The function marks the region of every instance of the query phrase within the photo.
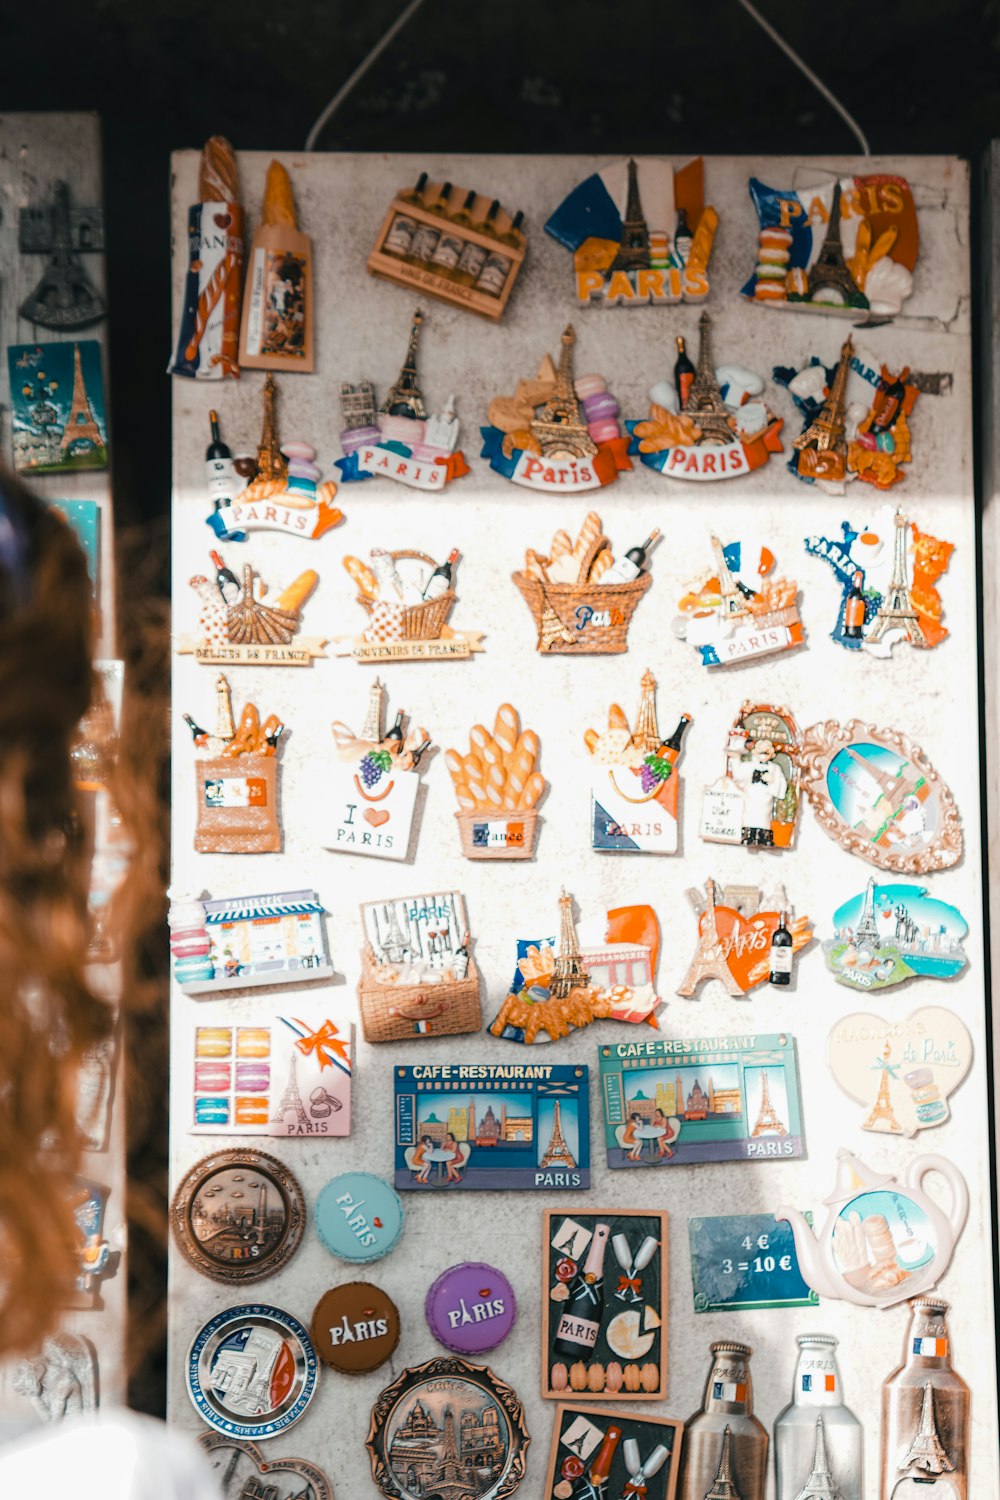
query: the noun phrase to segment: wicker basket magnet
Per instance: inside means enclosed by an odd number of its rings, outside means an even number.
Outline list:
[[[416,605],[405,606],[402,610],[403,638],[409,640],[439,640],[458,596],[450,588],[444,594]],[[435,569],[437,565],[433,558],[419,551],[403,549],[394,551],[390,554],[394,561],[407,560],[420,561]],[[367,596],[359,594],[358,601],[370,616],[376,601]]]
[[[536,649],[543,654],[620,654],[627,651],[627,636],[633,613],[652,581],[650,572],[642,572],[633,580],[617,585],[548,583],[522,571],[513,573],[513,580],[529,607],[538,631]]]
[[[472,959],[465,979],[431,985],[393,985],[377,983],[374,976],[378,970],[367,947],[362,954],[362,970],[358,988],[359,1011],[364,1039],[372,1043],[402,1041],[476,1032],[483,1028],[478,971]]]

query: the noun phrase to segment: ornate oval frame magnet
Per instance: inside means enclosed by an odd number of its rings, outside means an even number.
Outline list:
[[[458,1492],[459,1484],[476,1500],[499,1500],[515,1491],[524,1475],[529,1436],[524,1423],[523,1405],[513,1389],[486,1368],[453,1356],[433,1359],[420,1366],[406,1369],[378,1397],[373,1408],[366,1445],[370,1454],[373,1480],[388,1500],[416,1500],[403,1460],[412,1468],[413,1437],[419,1437],[421,1471],[417,1476],[421,1494],[434,1493],[447,1482],[449,1494]],[[467,1481],[466,1443],[476,1455],[476,1480]],[[481,1479],[477,1476],[486,1467],[489,1473]],[[472,1414],[471,1424],[463,1419]]]
[[[964,844],[960,817],[951,791],[919,747],[900,732],[852,720],[845,724],[830,719],[810,726],[803,734],[801,756],[801,787],[825,832],[843,847],[881,869],[897,873],[922,874],[956,865],[962,856]]]

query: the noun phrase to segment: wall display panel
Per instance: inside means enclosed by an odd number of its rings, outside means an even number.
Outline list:
[[[590,1068],[591,1188],[572,1205],[670,1213],[667,1394],[647,1409],[681,1419],[700,1407],[713,1339],[751,1343],[755,1412],[769,1429],[790,1397],[801,1334],[835,1334],[847,1403],[865,1419],[865,1500],[878,1496],[880,1385],[901,1362],[910,1310],[821,1295],[818,1305],[694,1311],[688,1221],[795,1208],[823,1230],[843,1148],[875,1175],[903,1180],[910,1159],[931,1148],[962,1168],[970,1210],[936,1290],[947,1300],[955,1367],[972,1385],[971,1483],[997,1485],[989,1165],[979,1146],[987,1123],[978,743],[976,537],[972,466],[967,174],[956,159],[705,159],[705,197],[720,213],[707,303],[714,345],[737,391],[748,372],[766,378],[765,419],[782,418],[783,453],[713,484],[639,463],[584,491],[531,488],[480,457],[479,426],[495,428],[491,402],[563,352],[562,333],[572,323],[576,379],[597,370],[625,420],[651,420],[650,389],[672,380],[680,335],[697,363],[701,306],[577,306],[567,252],[541,226],[575,186],[606,164],[593,158],[287,156],[300,217],[312,239],[315,373],[276,375],[279,434],[309,444],[325,477],[342,450],[341,384],[372,380],[381,400],[397,381],[416,307],[424,313],[416,370],[437,411],[452,392],[468,474],[431,492],[379,477],[339,485],[332,503],[346,519],[311,539],[279,525],[218,544],[204,466],[212,406],[234,455],[258,450],[264,375],[211,384],[174,379],[174,631],[191,635],[199,625],[190,576],[209,573],[213,545],[237,576],[246,560],[279,590],[308,568],[320,576],[308,605],[308,634],[345,643],[300,672],[236,664],[227,669],[235,704],[279,717],[281,853],[194,853],[194,760],[185,711],[211,731],[213,678],[190,654],[173,657],[173,888],[180,893],[314,890],[325,911],[334,980],[306,991],[342,1031],[355,1019],[363,940],[358,904],[462,891],[485,1024],[510,992],[513,963],[533,944],[536,982],[547,942],[560,939],[558,890],[572,889],[579,919],[649,904],[659,920],[658,1030],[609,1019],[528,1048],[482,1032],[435,1035],[431,1004],[414,1012],[408,1040],[354,1043],[351,1135],[267,1141],[302,1186],[310,1219],[301,1247],[259,1294],[306,1325],[322,1292],[354,1275],[316,1236],[312,1209],[325,1184],[346,1171],[391,1179],[395,1154],[394,1069],[432,1064]],[[795,778],[769,770],[796,745],[765,743],[766,716],[778,707],[805,733],[826,719],[895,731],[920,749],[956,799],[965,845],[956,863],[878,878],[910,881],[965,914],[967,966],[933,992],[972,1036],[971,1068],[932,1137],[872,1132],[827,1067],[827,1039],[836,1020],[869,1009],[825,964],[822,943],[835,937],[834,913],[864,888],[874,868],[828,835],[805,796],[786,806]],[[387,1367],[349,1378],[324,1367],[310,1408],[273,1450],[313,1461],[353,1493],[368,1493],[367,1412],[392,1377],[436,1354],[422,1314],[427,1287],[457,1259],[495,1264],[512,1283],[521,1316],[488,1363],[521,1397],[533,1446],[520,1492],[541,1500],[554,1412],[539,1397],[538,1258],[546,1193],[472,1194],[439,1183],[462,1109],[427,1149],[434,1191],[407,1190],[402,1240],[378,1263],[376,1280],[400,1310],[401,1340]],[[893,322],[782,311],[739,295],[762,242],[746,179],[810,187],[862,171],[908,179],[921,235],[910,293]],[[638,1157],[611,1172],[600,1140],[599,1047],[664,1039],[795,1038],[804,1156],[780,1151],[783,1095],[752,1079],[746,1105],[776,1148],[744,1162],[660,1160],[676,1120],[683,1140],[694,1085],[644,1101]],[[516,286],[497,325],[368,274],[364,264],[394,193],[425,170],[431,181],[485,182],[503,203],[523,207],[530,243]],[[841,539],[844,518],[888,547],[887,599],[895,538],[876,529],[887,500],[955,549],[937,580],[947,634],[932,649],[848,650],[830,633],[841,583],[805,539]],[[342,764],[330,725],[357,722],[376,672],[392,705],[433,730],[408,860],[390,864],[327,847],[318,812]],[[913,455],[888,494],[859,477],[839,495],[786,470],[810,390],[822,419],[823,381],[793,379],[816,356],[833,375],[850,334],[859,368],[909,372],[920,393],[908,417]],[[676,853],[615,858],[593,847],[593,761],[582,736],[620,702],[631,722],[645,670],[658,682],[662,741],[685,712]],[[455,785],[440,747],[463,747],[508,699],[539,738],[546,790],[531,859],[469,861],[455,832]],[[350,651],[365,622],[357,600],[372,549],[445,559],[457,548],[455,630],[483,635],[476,652]],[[712,977],[681,998],[711,877],[733,934],[752,942],[756,907],[808,913],[815,941],[796,950],[790,985],[761,983],[738,998]],[[708,559],[718,584],[708,609],[768,578],[767,610],[789,607],[775,580],[797,580],[795,639],[707,670],[691,588],[705,589]],[[519,593],[529,548],[547,556],[554,533],[566,531],[572,553],[592,511],[599,520],[594,552],[559,589],[587,587],[587,638],[576,651],[571,628]],[[171,1420],[196,1433],[200,1421],[185,1392],[186,1354],[198,1330],[233,1299],[175,1252],[170,1257]],[[647,561],[651,582],[609,651],[595,644],[593,559],[607,535],[618,558],[660,529]],[[753,745],[746,805],[728,807],[736,839],[703,839],[703,789],[720,782],[738,723]],[[174,310],[183,284],[186,207],[197,198],[198,152],[174,156]],[[174,1183],[205,1154],[182,1095],[170,1123]],[[173,988],[173,1070],[184,1079],[196,997]],[[230,1025],[247,1025],[274,1006],[258,988],[212,1002]],[[925,804],[916,785],[890,811],[888,841],[905,849]],[[255,223],[270,156],[239,155],[242,202]],[[882,1019],[907,1020],[918,1001],[889,989],[869,1003]],[[758,770],[779,811],[765,819],[752,795]],[[951,1214],[948,1184],[928,1176],[920,1188]],[[295,1016],[296,989],[282,984],[281,1013]],[[808,1283],[808,1241],[801,1241],[797,1262]],[[580,927],[581,950],[605,939]],[[452,951],[434,959],[451,976]]]

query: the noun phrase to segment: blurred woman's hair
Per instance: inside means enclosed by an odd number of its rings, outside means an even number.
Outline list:
[[[75,781],[71,752],[77,729],[92,700],[93,601],[84,553],[67,523],[8,475],[0,474],[0,1351],[6,1354],[31,1350],[56,1321],[72,1290],[77,1237],[71,1193],[82,1150],[76,1122],[78,1071],[85,1052],[110,1033],[114,1014],[88,983],[90,841],[87,816]]]

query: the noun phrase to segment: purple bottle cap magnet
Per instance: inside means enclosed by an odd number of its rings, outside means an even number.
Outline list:
[[[507,1337],[516,1320],[517,1310],[514,1292],[506,1276],[494,1267],[484,1263],[464,1262],[453,1266],[441,1274],[430,1287],[425,1301],[425,1315],[432,1334],[445,1347],[459,1354],[479,1354],[494,1348]]]

